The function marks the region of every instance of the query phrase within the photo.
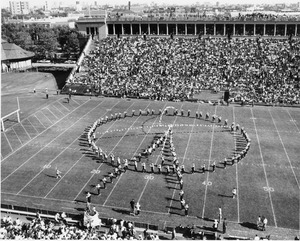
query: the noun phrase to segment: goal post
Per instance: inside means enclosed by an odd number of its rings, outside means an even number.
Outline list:
[[[1,131],[5,132],[3,131],[5,131],[4,121],[8,120],[11,118],[8,118],[16,114],[17,116],[17,122],[20,123],[20,116],[19,111],[21,110],[17,109],[19,110],[16,110],[2,117],[1,118]]]
[[[15,118],[11,116],[16,116],[17,118],[17,122],[20,123],[20,110],[19,99],[17,96],[17,99],[18,109],[4,116],[1,116],[1,131],[5,132],[5,127],[4,122],[8,120],[15,120]]]

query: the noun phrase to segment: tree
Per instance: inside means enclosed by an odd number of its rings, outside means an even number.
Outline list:
[[[32,39],[28,31],[22,30],[24,31],[17,32],[16,36],[15,37],[14,43],[24,49],[29,50],[31,46],[33,43]]]
[[[50,31],[40,33],[38,36],[38,41],[37,39],[35,46],[34,44],[34,49],[33,49],[38,59],[44,58],[48,58],[52,59],[54,56],[58,46],[58,42],[56,38],[56,36],[53,31],[49,30]]]
[[[53,29],[56,33],[59,44],[62,49],[63,51],[67,42],[68,35],[70,34],[70,28],[67,26],[60,26],[53,28]]]
[[[11,17],[12,16],[10,12],[5,9],[1,9],[1,20],[3,24],[5,21],[5,19],[7,19]]]
[[[67,39],[66,44],[64,49],[66,53],[66,54],[71,55],[73,53],[78,54],[80,50],[79,40],[78,38],[78,34],[74,32],[72,32],[68,35]]]
[[[2,24],[1,32],[1,36],[6,38],[8,42],[9,42],[13,43],[16,38],[18,32],[22,31],[20,25],[16,24],[8,23],[10,24]]]

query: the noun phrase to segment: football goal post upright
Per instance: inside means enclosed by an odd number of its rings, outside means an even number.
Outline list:
[[[17,96],[17,105],[18,103],[17,115],[18,123],[20,123],[20,114],[19,116],[20,108],[19,99]]]
[[[15,114],[17,114],[17,120],[19,124],[20,122],[20,109],[19,100],[17,96],[17,99],[18,109],[2,117],[1,118],[1,129],[4,133],[5,129],[4,122],[6,119],[9,119],[9,117]]]

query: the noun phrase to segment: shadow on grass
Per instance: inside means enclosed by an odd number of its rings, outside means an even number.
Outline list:
[[[113,208],[112,210],[119,213],[127,215],[130,215],[130,211],[125,209],[121,209]]]
[[[89,153],[92,151],[90,149],[82,148],[81,147],[80,151],[85,151]],[[84,154],[86,154],[85,152]],[[81,144],[80,143],[80,145],[81,145]]]
[[[86,211],[86,209],[84,208],[75,208],[76,210],[82,212]]]
[[[85,154],[86,157],[94,158],[95,156],[90,154],[82,153]]]
[[[166,188],[170,189],[181,190],[178,186],[178,188],[174,187],[169,187],[169,186]]]
[[[175,215],[183,216],[182,215],[184,214],[182,213],[177,212],[173,211],[171,211],[168,213]]]
[[[182,209],[177,207],[167,206],[165,207],[168,208],[172,210],[180,210],[181,212]],[[179,213],[175,213],[173,214],[177,214]],[[170,213],[172,213],[171,210]]]
[[[89,147],[89,144],[84,142],[80,142],[79,145],[83,147]]]
[[[204,226],[200,227],[204,230],[214,232],[222,232],[219,230],[217,230],[212,227]]]
[[[179,202],[180,201],[169,197],[165,197],[166,200],[171,201]]]
[[[56,175],[52,175],[46,174],[45,175],[52,178],[56,178]]]
[[[210,218],[205,217],[203,218],[199,216],[198,217],[198,218],[204,220],[205,221],[209,221],[213,222],[215,220]]]
[[[251,229],[253,229],[257,230],[257,225],[254,223],[246,222],[240,223],[241,226]]]
[[[232,195],[218,194],[218,196],[223,197],[232,198]]]
[[[178,182],[176,181],[167,180],[165,181],[169,184],[178,184]]]

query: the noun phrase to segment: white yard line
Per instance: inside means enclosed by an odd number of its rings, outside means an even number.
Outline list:
[[[285,153],[290,165],[292,171],[296,181],[298,187],[300,190],[299,182],[292,166],[291,161],[289,157],[286,149],[281,137],[277,127],[274,119],[270,110],[269,108],[269,113],[272,119],[272,120],[277,132],[282,145]]]
[[[46,206],[44,204],[36,203],[31,203],[34,205],[41,206]]]
[[[61,202],[73,204],[76,204],[77,202],[69,200],[63,199],[47,198],[43,200],[45,200]],[[169,216],[169,215],[166,211],[165,213],[161,212],[150,211],[146,210],[142,210],[142,212],[147,213],[154,214],[158,214],[165,215]],[[128,208],[115,206],[105,205],[106,206],[95,204],[93,205],[96,206],[101,206],[109,208],[124,209],[130,210]],[[37,196],[28,195],[24,194],[21,194],[17,196],[20,197],[26,197],[30,198],[43,199],[43,197]],[[281,227],[276,227],[278,229],[289,230],[294,231],[298,231],[298,229],[287,228]],[[0,193],[8,195],[16,196],[16,193],[2,192]],[[239,224],[235,221],[226,220],[230,223],[234,223]],[[190,216],[188,217],[198,219],[198,217],[196,216]],[[15,202],[17,202],[13,200],[11,200],[9,201]],[[274,227],[275,226],[268,226],[270,227]],[[4,199],[7,200],[9,199]],[[241,232],[243,232],[242,230]]]
[[[146,183],[139,197],[137,202],[141,202],[140,201],[143,195],[150,180],[151,179],[147,179]],[[158,155],[157,159],[156,160],[155,165],[156,165],[161,156],[162,155]],[[173,126],[176,121],[178,116],[176,116],[174,121],[173,122]],[[180,108],[181,110],[183,105],[183,103]],[[162,150],[164,148],[163,146]]]
[[[49,120],[52,125],[54,123],[45,115],[43,111],[44,110],[43,108],[40,112]]]
[[[30,140],[31,138],[31,137],[27,131],[22,123],[22,122],[19,123],[25,131],[29,138]]]
[[[300,131],[298,127],[294,121],[293,122],[293,123],[295,126],[298,132],[299,134],[300,132]],[[286,110],[288,113],[292,121],[293,120],[294,120],[289,111],[286,109]]]
[[[58,181],[52,188],[44,197],[44,198],[48,198],[47,197],[54,189],[62,180],[73,168],[84,156],[85,158],[85,154],[83,154],[69,169]],[[78,138],[83,134],[80,134],[69,146],[65,148],[65,150],[73,143],[77,140],[78,140]],[[107,115],[108,111],[106,112],[100,117],[105,117],[103,116]],[[111,107],[113,108],[118,104],[121,102],[117,102],[114,106]],[[114,125],[112,125],[106,130],[108,130]],[[101,138],[101,136],[100,137],[97,139]],[[102,137],[103,136],[104,135],[103,133]]]
[[[237,194],[236,192],[237,200],[236,198],[237,202],[237,211],[238,219],[238,223],[240,223],[240,214],[239,209],[240,211],[239,202],[239,188],[238,183],[239,185],[238,178],[238,162],[236,165],[236,186]],[[234,105],[233,108],[233,122],[236,123],[234,109]],[[235,149],[235,153],[237,149],[236,138],[236,137],[234,137]]]
[[[39,133],[35,127],[29,119],[27,119],[30,124],[35,130],[38,134]]]
[[[22,147],[23,143],[20,139],[13,127],[10,129],[14,132],[18,139],[21,144]]]
[[[272,211],[274,220],[275,227],[277,227],[277,223],[274,209],[271,195],[269,183],[267,177],[267,176],[264,160],[262,153],[260,142],[257,129],[256,126],[255,120],[253,112],[253,110],[251,107],[250,111],[251,109],[252,118],[254,125],[255,130],[258,144],[259,149],[262,162],[262,164],[266,181],[266,184],[268,188],[268,190],[270,201]]]
[[[183,165],[183,164],[186,159],[187,149],[188,151],[190,141],[195,125],[196,118],[195,118],[193,123],[191,133],[190,131],[189,137],[185,151],[183,156],[183,160],[181,164]],[[176,184],[172,196],[168,210],[168,212],[169,214],[172,206],[172,205],[176,190],[176,188],[178,184]],[[199,109],[200,103],[199,105],[198,103],[197,112]]]
[[[5,137],[6,138],[8,143],[11,150],[14,151],[12,147],[8,138],[7,137],[5,132],[2,132]],[[2,163],[3,158],[1,161]],[[5,158],[4,157],[4,159],[5,159]]]
[[[72,111],[69,109],[64,105],[60,102],[56,102],[58,103],[68,111]]]
[[[84,185],[80,191],[78,193],[74,199],[74,202],[82,192],[84,189],[88,184],[89,183],[96,173],[93,173],[86,183]],[[128,129],[119,140],[117,143],[109,153],[107,156],[109,156],[113,151],[119,144],[121,141],[126,135],[130,129],[129,127]],[[140,115],[131,125],[130,127],[132,127],[136,122],[139,119]],[[100,168],[103,164],[102,162],[96,170],[99,170]],[[131,104],[126,110],[127,111],[134,103],[135,105],[135,102]],[[145,109],[151,104],[149,103]],[[120,174],[120,176],[119,179],[121,176]],[[115,121],[114,123],[116,123]]]
[[[24,162],[19,166],[11,173],[8,176],[1,180],[1,184],[4,181],[12,175],[19,169],[35,156],[39,153],[46,147],[56,140],[56,139],[62,135],[69,129],[78,122],[81,118],[72,124],[62,132],[58,135],[51,141],[44,146],[37,152]],[[104,102],[100,102],[101,105]],[[100,104],[96,105],[99,106],[99,105]],[[32,140],[35,138],[31,139]]]
[[[211,159],[212,151],[213,141],[214,133],[215,123],[213,124],[212,135],[210,149],[208,164],[208,168],[209,170]],[[202,218],[204,218],[205,210],[205,206],[206,202],[207,194],[208,185],[206,185],[205,186],[204,202],[203,207],[202,214]],[[209,175],[209,171],[207,171],[207,173],[206,184],[208,183]],[[215,113],[213,114],[216,114],[217,106],[215,106]]]
[[[61,110],[57,108],[59,107],[56,107],[54,104],[53,107],[64,116],[65,115],[62,111],[61,113]]]
[[[71,98],[70,101],[72,101],[79,105],[79,103],[78,102],[73,99],[75,98]]]
[[[42,134],[57,123],[61,120],[67,116],[67,115],[63,117],[59,120],[47,128],[41,123],[39,119],[35,116],[38,120],[46,129],[36,136],[25,143],[7,156],[2,160],[0,161],[2,162],[4,161],[9,157],[19,150],[30,142],[34,140],[36,138]],[[79,105],[78,107],[73,110],[73,111],[68,114],[68,115],[70,114],[80,107]],[[88,99],[87,101],[82,104],[83,105],[89,101]]]
[[[137,152],[144,141],[154,125],[154,123],[158,120],[160,116],[158,115],[153,123],[149,129],[147,133],[144,137],[142,141],[141,141],[139,145],[136,149],[136,150],[133,155],[134,156],[136,152]],[[104,207],[106,203],[109,199],[118,183],[122,176],[124,174],[122,173],[116,183],[111,191],[103,204]],[[165,103],[164,107],[164,109],[166,105]],[[149,180],[148,178],[147,182]]]
[[[36,113],[44,108],[47,108],[45,107],[49,106],[54,103],[59,101],[60,99],[57,100],[43,107],[39,107],[41,108],[39,109],[34,113],[30,114],[28,117],[24,118],[24,120],[29,118],[30,116],[34,116]],[[11,126],[12,127],[19,124],[20,123],[16,123]],[[21,123],[23,121],[22,119]],[[22,112],[22,109],[21,110]]]
[[[33,115],[45,129],[48,129],[40,120],[36,115],[36,114]]]
[[[44,108],[44,109],[49,111],[56,119],[61,119],[59,118],[48,108]]]
[[[64,149],[54,158],[49,162],[48,161],[47,165],[51,165],[51,163],[55,161],[63,152],[75,142],[79,139],[78,138],[83,134],[80,134],[79,136],[75,138],[73,142],[69,144],[66,148],[62,148]],[[81,117],[75,122],[66,129],[64,129],[66,130],[59,135],[59,136],[63,133],[67,131],[69,129],[79,121],[86,115],[93,111],[95,109],[99,107],[99,105],[103,103],[104,102],[100,102],[97,106],[92,109],[91,110]],[[18,191],[17,195],[21,193],[32,181],[44,171],[44,168],[42,168],[40,172],[39,172],[26,184],[23,187],[20,191]],[[51,142],[47,144],[47,145],[51,143],[52,141]],[[26,163],[28,161],[27,159]],[[30,160],[32,157],[29,159]]]

